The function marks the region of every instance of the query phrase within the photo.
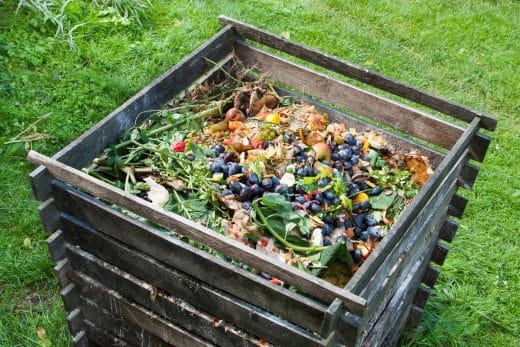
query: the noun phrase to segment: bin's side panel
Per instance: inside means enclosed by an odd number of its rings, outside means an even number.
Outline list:
[[[140,120],[135,118],[142,112],[158,108],[173,96],[186,88],[199,77],[203,74],[208,67],[208,62],[204,57],[217,62],[232,52],[232,44],[235,37],[230,27],[226,27],[203,45],[130,99],[89,130],[60,151],[55,154],[53,158],[75,168],[83,167],[93,160],[102,150],[115,141],[128,129]],[[30,173],[34,196],[40,200],[48,199],[50,192],[50,184],[52,179],[45,168],[40,166]]]

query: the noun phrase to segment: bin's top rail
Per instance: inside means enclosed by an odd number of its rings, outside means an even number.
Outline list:
[[[98,198],[131,211],[159,225],[174,231],[179,234],[225,254],[233,259],[243,262],[297,287],[311,295],[329,303],[338,298],[344,303],[345,307],[355,314],[361,314],[365,308],[366,300],[342,288],[339,288],[321,279],[308,274],[291,266],[259,252],[223,235],[219,234],[208,228],[173,213],[167,211],[162,208],[99,180],[67,165],[34,151],[29,151],[28,158],[31,163],[44,166],[53,176]]]
[[[396,95],[469,123],[476,117],[480,118],[480,126],[484,129],[492,131],[496,129],[497,119],[486,113],[472,109],[410,85],[333,56],[329,55],[260,29],[243,22],[224,16],[219,16],[219,22],[224,25],[231,25],[240,36],[308,61],[322,67]]]

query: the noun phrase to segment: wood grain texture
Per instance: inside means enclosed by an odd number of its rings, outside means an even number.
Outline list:
[[[440,239],[441,239],[448,242],[452,242],[456,234],[457,228],[458,230],[459,223],[453,220],[448,218],[443,225],[441,229],[440,235]]]
[[[449,210],[448,208],[448,213],[449,215],[460,219],[463,215],[465,210],[468,203],[468,200],[464,197],[458,194],[454,194],[450,203]]]
[[[423,283],[428,286],[428,287],[433,288],[440,274],[441,270],[438,268],[431,265],[429,266],[428,266],[422,280],[422,284]]]
[[[149,333],[150,336],[155,336],[170,345],[193,346],[210,346],[211,344],[204,340],[157,315],[141,306],[134,303],[125,298],[117,292],[106,287],[97,281],[87,276],[80,272],[76,272],[75,282],[81,289],[81,309],[85,317],[89,320],[98,325],[106,328],[110,328],[110,321],[103,321],[98,323],[95,319],[102,316],[102,313],[97,310],[89,310],[89,305],[86,304],[88,300],[104,308],[113,313],[115,317],[120,317],[128,322],[126,326],[134,325]],[[138,335],[131,340],[126,338],[130,336],[118,336],[132,344],[142,344]],[[125,323],[120,325],[124,327]],[[131,330],[135,332],[136,328]]]
[[[77,333],[84,328],[84,326],[83,317],[79,308],[75,308],[68,314],[66,319],[68,324],[69,330],[73,336]]]
[[[432,290],[431,289],[424,286],[420,286],[417,290],[413,300],[413,304],[417,307],[421,308],[425,307],[426,304],[428,299],[431,295],[432,294]]]
[[[139,251],[152,256],[163,263],[193,276],[200,281],[208,283],[236,297],[283,318],[314,331],[319,331],[327,307],[311,299],[290,291],[285,288],[273,284],[263,278],[194,247],[155,228],[140,222],[135,219],[119,213],[100,201],[57,181],[54,185],[53,194],[61,205],[63,211],[80,219],[89,224],[99,231]],[[122,258],[111,260],[119,266],[123,266],[125,261],[129,261],[131,267],[133,257]]]
[[[97,326],[93,323],[88,320],[84,320],[88,337],[92,341],[98,345],[102,347],[113,346],[122,347],[126,347],[131,346],[127,342],[123,340],[101,328]]]
[[[67,255],[76,268],[81,268],[83,273],[96,279],[109,288],[116,290],[122,295],[185,328],[196,331],[201,336],[211,341],[231,346],[253,346],[259,344],[232,326],[235,325],[256,336],[260,336],[277,345],[319,345],[320,341],[308,332],[262,310],[194,279],[167,268],[151,259],[121,245],[117,245],[112,239],[92,238],[90,242],[84,241],[85,237],[71,235],[73,240],[80,241],[83,248],[95,252],[91,243],[110,245],[99,256],[110,262],[117,257],[127,259],[134,263],[134,269],[130,269],[135,276],[112,265],[83,250],[72,247],[67,247]],[[66,225],[67,230],[76,229],[70,234],[91,234],[95,232],[80,225]],[[159,292],[152,301],[150,294],[153,287]],[[223,320],[219,327],[214,327],[215,317]],[[106,259],[106,254],[116,254],[112,259]],[[128,270],[128,264],[124,264],[124,270]],[[138,255],[129,258],[129,253]]]
[[[152,222],[169,229],[226,255],[276,277],[283,281],[295,286],[305,292],[319,298],[328,303],[337,298],[341,299],[349,310],[354,313],[362,312],[365,304],[365,300],[341,288],[335,286],[321,279],[311,275],[246,246],[239,242],[217,233],[210,229],[183,217],[167,211],[140,198],[132,195],[109,184],[100,181],[80,171],[39,153],[31,151],[28,157],[33,164],[42,165],[55,177],[112,204],[122,207],[147,219]]]
[[[38,206],[38,212],[40,216],[41,221],[44,228],[47,232],[53,232],[57,229],[58,225],[59,217],[59,211],[57,208],[53,198],[49,198]]]
[[[94,126],[89,130],[54,155],[53,158],[76,168],[80,168],[88,164],[104,149],[110,144],[114,142],[128,129],[144,119],[137,120],[136,116],[142,112],[158,108],[172,97],[187,87],[212,66],[203,58],[207,58],[217,62],[231,52],[235,37],[230,27],[225,27],[200,47],[187,56],[172,68],[156,79]],[[37,167],[30,175],[34,196],[39,200],[44,200],[49,196],[51,179],[44,167]]]
[[[406,325],[410,328],[414,328],[414,327],[418,326],[424,314],[424,310],[415,305],[412,305],[406,321]],[[389,346],[394,346],[394,344],[389,344]]]
[[[459,180],[459,185],[464,188],[470,190],[473,188],[475,182],[479,172],[480,168],[477,166],[471,163],[467,163],[464,168],[460,175]]]
[[[61,288],[60,294],[66,310],[67,312],[71,312],[75,309],[79,307],[79,290],[77,286],[73,283],[69,283],[69,284],[62,289]]]
[[[390,231],[381,242],[364,264],[354,275],[345,288],[354,293],[359,293],[366,285],[376,271],[383,263],[390,251],[395,247],[421,210],[421,208],[430,198],[444,180],[446,176],[467,150],[468,146],[479,127],[479,120],[475,119],[466,130],[464,134],[457,142],[438,166],[425,184],[414,198],[412,202],[405,209]]]
[[[482,118],[482,128],[493,131],[496,127],[497,119],[490,115],[481,111],[475,110],[420,89],[414,87],[406,83],[378,73],[333,56],[326,54],[247,24],[225,16],[219,16],[219,22],[225,25],[232,25],[235,31],[242,37],[253,40],[260,43],[283,52],[287,53],[348,77],[357,80],[428,107],[435,110],[470,123],[475,117]]]
[[[72,339],[72,346],[75,347],[91,347],[91,345],[85,331],[83,330],[81,330],[81,331],[74,335]]]
[[[433,262],[441,266],[443,265],[449,251],[449,247],[441,243],[438,243],[434,248],[432,253],[431,260]]]
[[[237,41],[234,46],[236,55],[244,65],[249,66],[280,82],[300,90],[307,94],[345,108],[349,111],[385,124],[416,137],[449,149],[463,133],[464,129],[428,114],[346,83],[339,81],[324,74],[316,72],[303,66],[286,60],[243,42]]]
[[[46,240],[46,243],[51,257],[55,263],[59,261],[59,260],[63,258],[64,246],[64,240],[63,233],[61,230],[57,230],[51,234]]]

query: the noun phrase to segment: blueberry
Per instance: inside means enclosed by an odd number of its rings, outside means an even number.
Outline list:
[[[264,272],[262,272],[260,273],[262,277],[268,280],[271,280],[272,278],[272,276],[271,275]]]
[[[242,191],[243,187],[243,185],[237,181],[231,181],[228,185],[230,190],[234,193],[237,194],[238,194]]]
[[[294,201],[301,204],[305,204],[306,201],[305,196],[301,195],[297,195],[296,197],[295,195]]]
[[[335,205],[339,205],[341,204],[341,200],[337,197],[336,197],[332,200],[332,204]]]
[[[336,161],[340,159],[340,155],[337,153],[332,153],[331,155],[331,159],[334,161]]]
[[[216,161],[210,164],[210,172],[212,173],[221,172],[220,169],[220,163]]]
[[[294,151],[294,155],[297,156],[301,155],[303,152],[302,148],[298,146],[295,146],[293,150]]]
[[[374,239],[379,239],[381,235],[380,231],[377,227],[373,226],[372,226],[367,229],[367,233],[370,238],[376,240]]]
[[[364,230],[364,228],[360,226],[355,226],[354,229],[354,233],[358,238],[359,236]]]
[[[346,242],[347,240],[347,238],[343,235],[339,236],[336,240],[336,242]]]
[[[250,210],[252,207],[252,203],[250,201],[246,201],[242,203],[242,207],[247,210]]]
[[[317,183],[319,187],[323,187],[330,183],[330,179],[326,177],[322,177],[324,178],[320,178],[317,182]]]
[[[329,214],[324,214],[322,218],[323,222],[329,224],[334,224],[336,219],[336,218]]]
[[[358,249],[357,248],[354,252],[353,257],[354,262],[359,263],[361,261],[361,257],[362,255],[360,250]]]
[[[298,168],[296,172],[297,175],[302,177],[306,176],[307,171],[306,171],[305,167],[303,168]]]
[[[306,194],[306,192],[303,186],[299,185],[296,185],[295,192],[298,194]]]
[[[309,207],[311,211],[312,212],[316,214],[317,213],[321,212],[322,208],[316,203],[315,202],[311,203]]]
[[[367,231],[362,231],[359,236],[359,240],[363,241],[367,241],[369,237],[369,235]]]
[[[350,186],[349,185],[348,191],[348,195],[352,197],[354,197],[358,194],[360,190],[358,186],[355,183]]]
[[[292,143],[294,139],[292,135],[293,134],[287,133],[286,132],[283,136],[285,142],[290,143]]]
[[[273,185],[274,186],[278,186],[280,183],[280,181],[278,177],[276,176],[272,176],[271,178]]]
[[[370,204],[368,200],[366,200],[364,201],[359,204],[360,208],[360,211],[368,211],[370,208]]]
[[[352,208],[352,212],[357,213],[361,212],[360,205],[358,204],[353,204]]]
[[[269,178],[263,178],[261,181],[261,185],[263,189],[268,190],[270,190],[273,186],[273,181]]]
[[[360,153],[360,147],[358,146],[353,146],[351,149],[352,153],[355,155],[359,155]]]
[[[336,161],[335,163],[334,161],[333,167],[338,170],[342,170],[343,169],[343,165],[340,161]]]
[[[343,164],[345,170],[351,170],[352,168],[352,163],[347,161]]]
[[[195,156],[194,155],[190,153],[191,154],[187,154],[186,157],[189,161],[191,161],[195,160]]]
[[[339,146],[338,147],[339,150],[350,150],[350,145],[345,143],[346,144],[342,144]]]
[[[252,185],[251,184],[250,189],[251,191],[253,196],[257,196],[258,197],[262,195],[264,191],[261,186],[257,183]]]
[[[375,186],[369,193],[369,195],[374,196],[376,196],[380,194],[383,190],[381,187],[377,186]]]
[[[309,209],[310,207],[313,203],[310,201],[305,201],[304,205],[303,203],[304,208]]]
[[[288,194],[294,195],[295,193],[295,186],[291,186],[290,188],[289,186],[287,190]]]
[[[259,178],[257,174],[253,172],[248,175],[248,180],[249,184],[254,185],[259,183]]]
[[[364,214],[356,214],[352,219],[355,225],[363,228],[364,230],[366,225],[365,221],[366,215]]]
[[[346,133],[344,137],[344,138],[348,145],[352,146],[356,145],[357,142],[355,138],[352,134],[348,133]]]
[[[307,158],[304,154],[301,154],[296,156],[296,160],[299,162],[305,162]]]
[[[351,220],[345,220],[344,223],[344,228],[347,229],[352,228],[353,226],[353,224]]]
[[[324,193],[320,192],[315,195],[315,197],[316,201],[321,204],[325,201]]]
[[[366,215],[365,220],[366,225],[370,227],[377,225],[378,223],[374,216],[372,215]]]
[[[284,184],[280,184],[279,186],[278,184],[274,190],[275,193],[282,194],[287,194],[288,192],[288,186]]]
[[[228,164],[228,175],[230,176],[238,174],[242,172],[242,167],[237,163],[232,162]]]
[[[352,165],[356,165],[359,161],[359,157],[357,155],[353,155],[351,159],[350,158],[350,163],[351,161]]]
[[[215,154],[218,155],[224,152],[225,151],[225,147],[221,144],[216,144],[218,145],[215,145],[213,149],[214,149]]]
[[[232,191],[228,189],[225,189],[223,190],[219,193],[223,196],[225,196],[232,195],[233,193]]]
[[[251,199],[252,195],[250,188],[246,186],[244,186],[242,190],[240,192],[237,197],[238,200],[242,202],[249,201],[247,200]]]
[[[352,157],[352,151],[349,149],[345,149],[340,151],[339,150],[338,154],[340,158],[341,159],[347,161],[345,160],[350,160]]]
[[[221,164],[220,165],[219,171],[223,173],[228,174],[229,170],[229,168],[228,164],[223,163]]]
[[[334,202],[333,201],[336,197],[333,191],[331,190],[327,190],[324,194],[325,199],[329,200],[330,202]]]
[[[321,163],[322,163],[328,166],[331,166],[332,164],[329,160],[323,159],[322,158]]]
[[[323,246],[328,246],[332,245],[332,244],[331,240],[327,239],[324,239],[323,242]]]
[[[264,141],[262,144],[262,148],[265,149],[266,149],[273,144],[271,141]]]
[[[333,229],[332,225],[327,223],[324,223],[322,227],[322,232],[323,236],[328,236],[332,233]]]

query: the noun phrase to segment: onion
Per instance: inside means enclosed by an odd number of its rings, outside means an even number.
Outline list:
[[[242,111],[241,111],[237,108],[233,107],[228,110],[225,115],[225,120],[228,121],[244,121],[245,119],[245,117]]]

